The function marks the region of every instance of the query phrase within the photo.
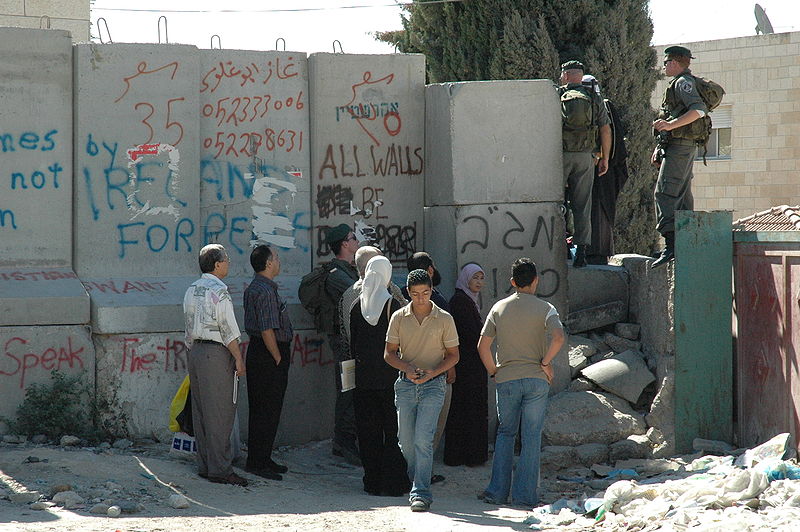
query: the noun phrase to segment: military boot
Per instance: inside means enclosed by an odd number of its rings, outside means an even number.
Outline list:
[[[674,232],[669,232],[664,235],[666,245],[659,256],[651,265],[652,270],[666,264],[670,261],[674,259],[675,254],[674,245]]]
[[[572,264],[574,268],[581,268],[587,266],[586,253],[586,245],[577,244],[576,249],[575,257]]]

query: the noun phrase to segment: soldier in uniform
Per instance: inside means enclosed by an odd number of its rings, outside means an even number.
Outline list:
[[[666,89],[658,119],[653,122],[653,127],[658,134],[659,142],[650,160],[655,165],[660,167],[654,195],[655,201],[658,232],[664,237],[666,245],[657,259],[650,266],[656,268],[665,264],[674,258],[675,251],[674,222],[675,210],[693,210],[693,198],[691,190],[692,170],[696,152],[696,131],[701,124],[691,125],[706,115],[708,111],[697,89],[695,80],[689,68],[692,57],[689,49],[681,46],[670,46],[665,49],[664,71],[666,75],[673,77]]]
[[[581,85],[585,67],[580,62],[572,60],[561,65],[562,71],[560,81],[562,85],[559,89],[562,105],[562,126],[564,182],[567,189],[567,199],[573,214],[575,230],[574,241],[577,245],[573,268],[586,266],[586,248],[591,242],[591,231],[592,192],[595,164],[594,155],[597,133],[599,128],[602,158],[597,162],[598,176],[603,176],[608,169],[611,140],[610,121],[599,95]],[[591,102],[590,118],[579,112],[581,106],[572,104],[581,100]]]

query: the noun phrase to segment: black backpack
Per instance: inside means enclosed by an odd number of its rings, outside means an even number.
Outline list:
[[[309,273],[302,277],[298,290],[298,296],[303,307],[313,316],[315,327],[319,333],[338,334],[337,326],[338,320],[338,301],[333,301],[326,288],[328,275],[337,268],[329,262],[317,266]]]

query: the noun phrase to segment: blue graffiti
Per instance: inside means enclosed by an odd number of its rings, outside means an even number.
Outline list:
[[[154,224],[147,226],[146,222],[135,222],[117,225],[118,237],[118,243],[120,247],[119,259],[126,257],[126,247],[143,245],[142,240],[143,235],[148,249],[152,252],[158,253],[165,249],[171,240],[175,241],[171,247],[176,252],[181,252],[182,242],[186,252],[191,252],[193,248],[189,239],[195,233],[195,224],[190,218],[181,218],[175,225],[174,231],[161,224]]]
[[[6,228],[6,220],[9,219],[12,229],[16,231],[17,227],[15,220],[15,215],[13,211],[6,209],[0,209],[0,228]]]
[[[242,256],[249,247],[249,236],[245,238],[244,246],[238,244],[235,237],[249,232],[248,225],[250,221],[248,217],[232,217],[229,224],[225,215],[220,213],[215,212],[208,215],[203,226],[203,245],[211,243],[218,243],[220,236],[226,237],[232,248]],[[218,221],[218,225],[214,225],[214,220]]]
[[[22,133],[18,136],[16,144],[21,148],[27,150],[33,150],[50,151],[55,149],[56,143],[53,137],[58,134],[58,130],[53,129],[41,137],[37,133],[31,132],[26,132]],[[0,134],[0,147],[3,153],[16,151],[14,140],[14,135],[9,133]],[[39,145],[41,140],[45,140],[46,144]]]
[[[48,181],[46,174],[42,171],[36,170],[31,173],[29,181],[31,186],[35,189],[40,189],[44,188]],[[21,189],[29,189],[25,174],[20,172],[13,172],[11,175],[11,189],[15,191],[18,187]],[[57,161],[46,168],[50,173],[50,177],[54,188],[59,188],[58,176],[64,169]]]

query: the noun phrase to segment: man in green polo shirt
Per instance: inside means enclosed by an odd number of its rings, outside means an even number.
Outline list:
[[[396,311],[391,317],[387,333],[384,358],[388,364],[400,371],[400,376],[395,383],[395,405],[398,411],[398,437],[402,453],[407,461],[409,478],[413,481],[410,495],[411,511],[428,511],[432,501],[430,486],[433,457],[433,440],[446,392],[446,372],[457,363],[459,358],[457,330],[452,316],[431,302],[432,284],[427,271],[418,269],[408,273],[407,285],[411,303]]]
[[[499,421],[492,467],[491,480],[482,497],[489,504],[504,504],[511,493],[512,504],[530,508],[538,503],[541,436],[549,391],[553,376],[552,362],[563,344],[565,337],[558,313],[553,306],[535,295],[539,280],[535,263],[530,258],[519,258],[512,266],[511,284],[517,289],[515,293],[495,304],[487,316],[478,345],[479,354],[488,372],[496,381],[497,410]],[[513,469],[514,445],[521,419],[522,430],[522,447],[517,467]],[[497,343],[496,362],[492,355],[491,345],[495,339]],[[548,343],[547,332],[552,337]]]

